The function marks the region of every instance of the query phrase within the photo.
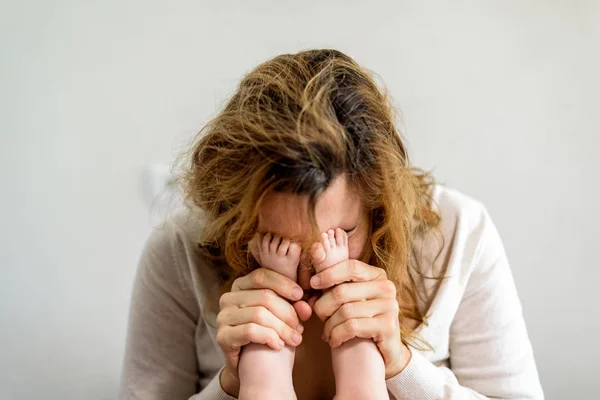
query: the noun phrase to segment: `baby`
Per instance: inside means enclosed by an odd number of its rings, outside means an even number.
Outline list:
[[[239,374],[241,383],[239,399],[296,399],[291,376],[294,362],[294,348],[286,345],[280,350],[275,350],[265,345],[252,343],[244,347],[239,366]],[[343,399],[356,398],[357,393],[369,393],[370,399],[389,399],[385,383],[385,369],[383,360],[374,342],[370,339],[354,338],[338,347],[332,349],[332,362],[336,383],[336,398]],[[288,239],[266,233],[254,250],[256,259],[262,267],[276,271],[296,281],[301,252],[300,246]],[[312,245],[310,253],[313,265],[317,273],[349,258],[348,235],[344,230],[338,228],[321,234],[320,241]]]

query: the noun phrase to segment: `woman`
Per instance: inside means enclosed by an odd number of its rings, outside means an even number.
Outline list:
[[[430,176],[413,168],[393,122],[393,113],[387,98],[368,73],[347,56],[335,50],[316,50],[275,57],[249,73],[220,113],[205,127],[183,161],[182,185],[191,207],[152,233],[142,254],[133,294],[121,392],[123,399],[326,399],[463,399],[470,398],[539,399],[543,397],[520,305],[502,243],[484,206],[458,192],[434,185]]]

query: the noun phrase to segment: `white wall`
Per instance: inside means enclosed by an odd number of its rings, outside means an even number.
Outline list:
[[[151,225],[148,204],[140,192],[142,168],[155,162],[169,162],[233,88],[240,75],[256,64],[277,54],[312,47],[338,47],[381,75],[403,111],[407,138],[418,165],[434,169],[440,180],[485,202],[503,235],[521,296],[545,391],[549,399],[593,399],[600,390],[597,305],[600,270],[593,254],[600,234],[597,207],[600,164],[597,160],[600,98],[600,7],[598,1],[438,1],[434,2],[282,1],[52,1],[15,0],[3,2],[0,18],[0,324],[0,399],[111,399],[116,397],[123,348],[129,293],[137,259]]]

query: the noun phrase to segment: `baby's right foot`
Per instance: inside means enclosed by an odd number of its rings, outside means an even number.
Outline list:
[[[344,400],[349,399],[389,399],[385,382],[385,368],[383,359],[375,343],[370,339],[354,338],[331,350],[333,366],[336,384],[336,399]],[[311,249],[311,256],[316,272],[318,273],[338,263],[349,259],[348,236],[344,230],[338,228],[321,234],[321,240],[313,245]]]
[[[241,356],[238,369],[240,377],[240,399],[245,400],[263,399],[267,400],[296,399],[293,386],[292,373],[295,354],[295,348],[287,345],[279,351],[262,344],[252,343],[244,346]],[[289,239],[283,238],[268,233],[257,237],[250,245],[251,250],[258,263],[264,268],[274,270],[295,281],[297,280],[297,271],[301,252],[300,246]]]
[[[261,239],[260,235],[254,246],[255,257],[262,267],[276,271],[286,276],[296,282],[297,280],[297,271],[300,258],[301,250],[300,246],[289,239],[274,235],[270,233],[266,233]]]

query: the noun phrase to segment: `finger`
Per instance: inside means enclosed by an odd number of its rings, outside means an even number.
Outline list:
[[[349,283],[344,283],[336,286],[330,290],[324,292],[320,299],[318,299],[313,308],[318,317],[323,321],[333,315],[343,304],[378,298],[389,299],[396,299],[394,283],[388,280],[377,281]]]
[[[300,322],[296,311],[290,303],[272,291],[267,289],[260,290],[250,290],[225,293],[220,300],[220,307],[221,311],[216,318],[219,325],[219,318],[224,318],[220,315],[227,309],[232,308],[236,310],[241,308],[261,306],[267,309],[276,317],[293,329],[297,329]]]
[[[264,268],[258,268],[250,273],[233,281],[231,292],[255,289],[270,289],[286,299],[293,300],[300,300],[303,295],[303,290],[298,284],[289,278],[275,271]]]
[[[217,322],[219,326],[237,326],[252,323],[268,328],[273,329],[278,335],[282,339],[290,346],[296,346],[300,344],[301,340],[301,334],[304,328],[301,324],[296,325],[299,330],[290,328],[288,325],[274,315],[271,311],[264,307],[260,306],[248,307],[243,309],[231,308],[224,310],[218,315]]]
[[[287,255],[288,251],[288,250],[290,247],[290,239],[285,238],[287,239],[282,239],[280,244],[277,250],[277,254],[280,256],[284,256]]]
[[[332,348],[338,347],[349,340],[356,337],[359,338],[372,339],[376,342],[380,342],[383,340],[396,334],[398,330],[398,319],[384,315],[374,318],[362,318],[350,319],[339,325],[332,330],[329,343]]]
[[[298,317],[301,321],[307,321],[310,317],[312,314],[312,309],[308,302],[302,301],[294,302],[292,305],[296,312]],[[300,332],[298,328],[296,329]]]
[[[276,254],[279,246],[281,242],[282,238],[279,236],[274,236],[270,244],[269,250],[271,253]]]
[[[372,300],[346,303],[341,306],[336,311],[324,324],[323,333],[325,340],[328,341],[332,330],[339,325],[344,323],[346,320],[358,318],[371,318],[383,314],[389,313],[398,316],[398,303],[396,299],[374,299]]]
[[[269,251],[269,246],[273,237],[274,236],[270,233],[266,233],[263,238],[262,243],[262,251],[267,252]]]
[[[313,308],[314,310],[314,306],[316,302],[321,296],[320,292],[319,294],[314,295],[309,298],[308,303],[312,310]]]
[[[386,273],[383,269],[366,264],[358,260],[345,260],[326,269],[313,276],[310,282],[313,289],[325,289],[344,282],[362,282],[381,279],[387,279]]]
[[[264,344],[276,350],[278,350],[284,347],[285,343],[273,329],[267,328],[254,323],[244,325],[223,327],[217,333],[217,342],[224,352],[229,352],[233,350],[236,350],[250,343]]]

